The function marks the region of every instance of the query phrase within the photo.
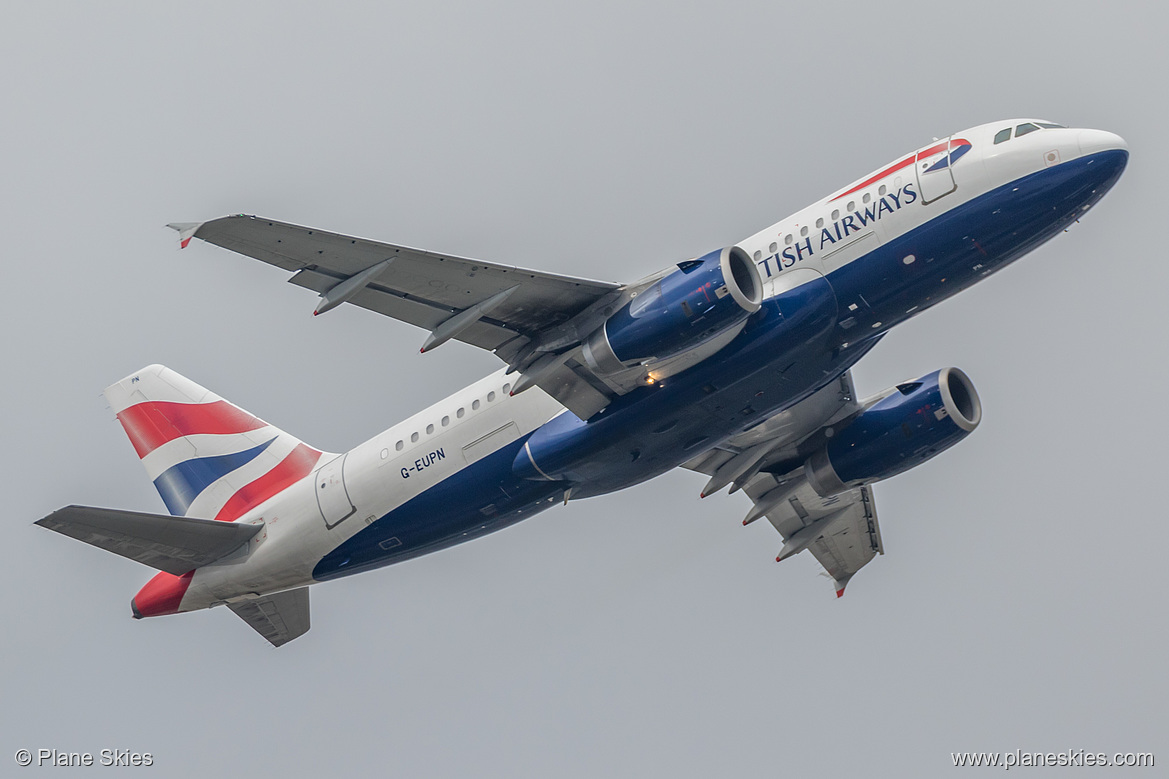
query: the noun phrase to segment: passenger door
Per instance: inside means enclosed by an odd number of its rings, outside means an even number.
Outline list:
[[[923,206],[929,204],[956,190],[956,182],[953,176],[950,155],[952,136],[917,153],[915,164],[915,172]]]

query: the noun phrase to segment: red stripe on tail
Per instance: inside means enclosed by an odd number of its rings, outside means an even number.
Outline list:
[[[198,434],[230,434],[246,432],[268,426],[264,422],[223,400],[209,403],[193,404],[162,401],[143,402],[125,409],[117,415],[133,445],[138,456],[142,458],[159,447],[177,438]]]
[[[307,475],[323,453],[303,444],[299,444],[290,454],[269,472],[238,490],[215,516],[216,521],[234,521],[248,511]]]

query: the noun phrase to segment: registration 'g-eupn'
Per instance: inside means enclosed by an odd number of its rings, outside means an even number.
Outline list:
[[[884,550],[871,485],[923,463],[974,432],[981,419],[980,400],[968,375],[947,366],[858,399],[849,370],[892,328],[995,272],[1070,227],[1095,205],[1119,179],[1129,158],[1125,142],[1112,133],[1019,118],[975,127],[914,151],[734,245],[707,251],[630,284],[567,277],[326,232],[248,215],[172,225],[185,248],[193,237],[288,270],[293,283],[319,294],[315,314],[349,303],[419,326],[422,353],[453,339],[494,352],[507,366],[345,453],[322,452],[161,365],[148,365],[104,392],[170,515],[78,506],[63,507],[37,524],[159,569],[130,602],[135,619],[225,605],[276,646],[309,630],[309,585],[419,557],[506,527],[560,503],[621,490],[678,467],[706,475],[702,496],[741,490],[753,503],[742,524],[765,518],[781,536],[777,561],[808,550],[832,578],[838,597],[855,573]]]

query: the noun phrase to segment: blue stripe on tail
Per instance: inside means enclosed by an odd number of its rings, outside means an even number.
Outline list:
[[[276,440],[275,436],[269,441],[251,449],[231,454],[192,459],[181,462],[168,469],[153,481],[171,515],[183,516],[197,496],[214,482],[256,458]]]

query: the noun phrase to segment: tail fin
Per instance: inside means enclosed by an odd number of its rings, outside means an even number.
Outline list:
[[[152,364],[106,389],[105,394],[171,515],[232,521],[307,475],[324,454],[257,418],[164,366]]]

